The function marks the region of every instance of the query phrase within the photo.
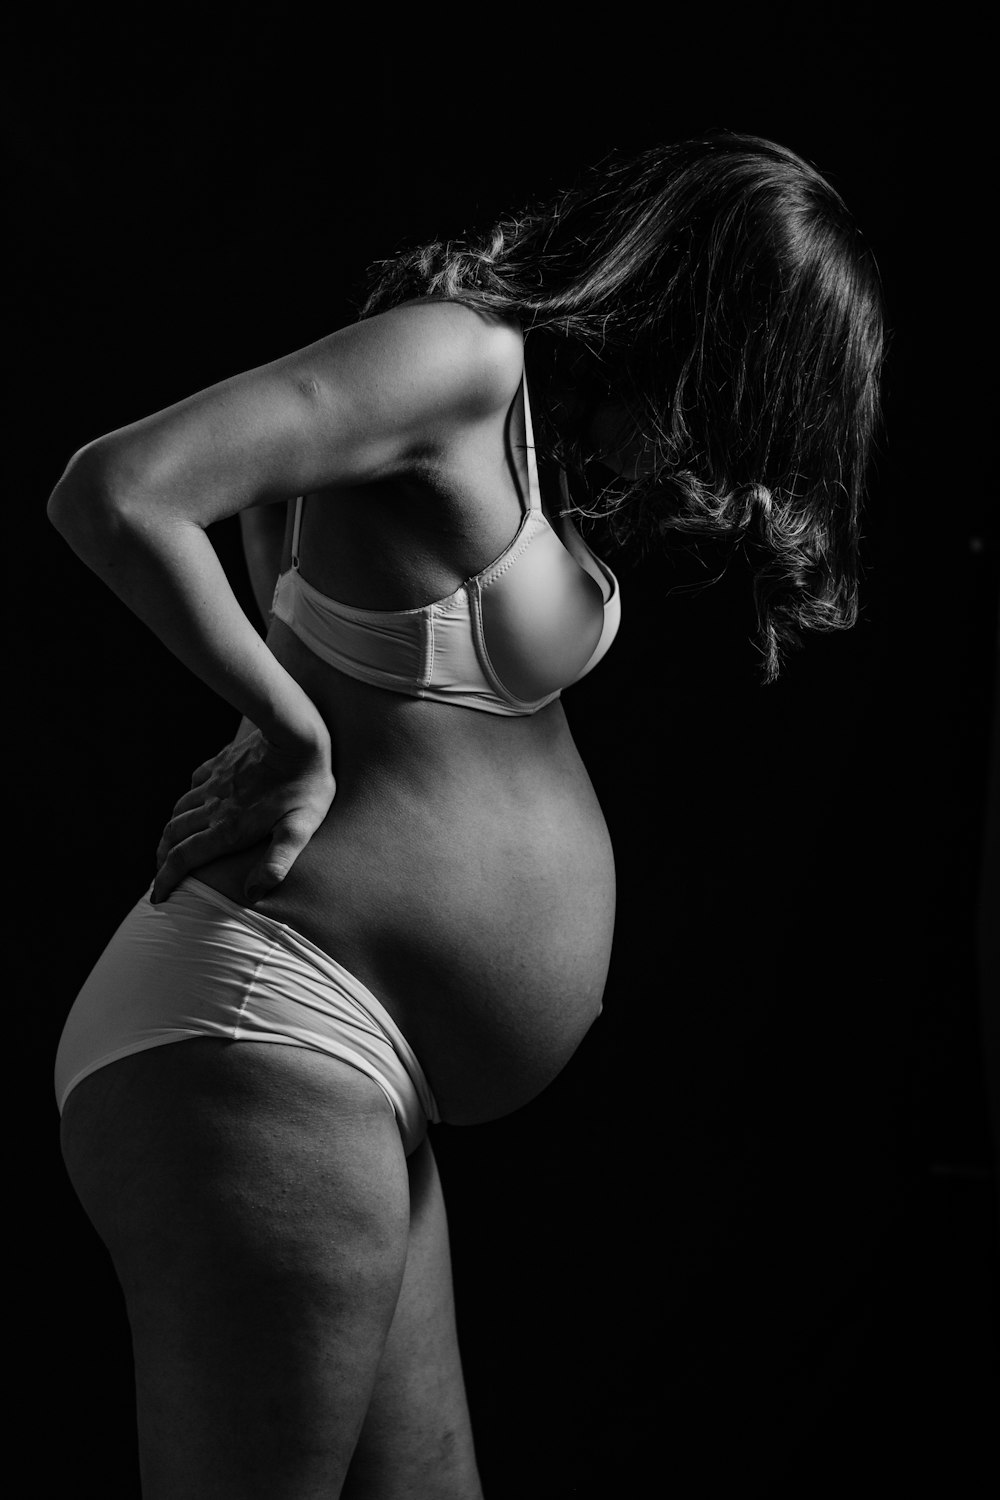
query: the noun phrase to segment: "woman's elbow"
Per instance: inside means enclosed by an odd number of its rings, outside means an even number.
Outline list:
[[[72,456],[50,495],[47,504],[47,517],[60,532],[71,522],[74,512],[78,510],[81,503],[93,484],[92,463],[89,457],[89,449],[94,445],[87,445]]]
[[[49,521],[65,537],[91,529],[120,508],[121,497],[116,495],[108,456],[102,449],[102,439],[86,445],[73,455],[48,499],[46,510]]]

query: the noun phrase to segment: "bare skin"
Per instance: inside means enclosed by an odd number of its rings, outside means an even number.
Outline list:
[[[211,1497],[277,1500],[421,1496],[474,1500],[480,1493],[456,1336],[443,1202],[429,1141],[405,1161],[393,1115],[379,1089],[355,1069],[303,1049],[194,1041],[125,1058],[83,1081],[66,1102],[63,1150],[71,1179],[110,1253],[122,1283],[133,1335],[144,1500]]]
[[[429,1143],[405,1160],[394,1119],[376,1085],[343,1063],[298,1048],[199,1041],[156,1048],[103,1067],[73,1090],[63,1115],[64,1150],[70,1177],[119,1271],[133,1328],[145,1500],[349,1497],[353,1500],[477,1500],[480,1495],[455,1333],[444,1209]],[[446,1122],[465,1124],[507,1113],[537,1094],[566,1063],[600,1010],[613,928],[613,860],[604,821],[558,702],[527,718],[507,718],[410,699],[345,678],[320,662],[278,621],[267,635],[270,654],[318,712],[329,735],[337,794],[283,881],[254,903],[328,951],[376,994],[414,1046]],[[310,490],[301,548],[303,576],[334,599],[378,609],[409,608],[448,594],[502,551],[518,526],[525,481],[518,396],[520,354],[507,341],[500,354],[507,395],[489,411],[454,425],[433,459],[388,482],[350,479]],[[240,903],[261,856],[259,843],[197,865],[196,876]],[[237,740],[254,729],[247,712]]]

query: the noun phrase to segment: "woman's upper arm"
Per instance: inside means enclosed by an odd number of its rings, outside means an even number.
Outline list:
[[[480,421],[512,400],[523,359],[520,331],[456,303],[419,301],[340,330],[288,356],[222,382],[90,444],[70,464],[89,470],[109,505],[122,511],[151,513],[166,508],[173,517],[206,526],[242,510],[310,492],[385,478],[404,472],[416,456],[441,448],[457,424]]]

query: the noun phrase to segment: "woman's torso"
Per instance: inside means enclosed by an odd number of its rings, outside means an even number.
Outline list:
[[[331,731],[337,792],[329,814],[280,887],[256,903],[258,909],[298,930],[356,974],[392,1013],[423,1064],[443,1117],[460,1124],[503,1114],[536,1094],[562,1068],[599,1011],[610,952],[614,906],[614,864],[605,823],[558,699],[533,714],[511,717],[412,698],[347,677],[319,659],[279,620],[272,620],[267,644],[318,706]],[[411,609],[447,595],[500,554],[520,525],[527,485],[521,400],[515,396],[509,411],[463,432],[410,481],[309,498],[300,546],[302,577],[331,599],[369,610]],[[257,850],[201,867],[197,877],[239,902]],[[572,546],[573,537],[550,511],[551,522]]]

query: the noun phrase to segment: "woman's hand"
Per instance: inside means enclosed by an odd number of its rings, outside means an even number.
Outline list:
[[[157,871],[151,897],[154,905],[164,900],[185,875],[219,857],[268,842],[246,879],[245,898],[248,905],[279,884],[325,817],[335,794],[328,737],[294,745],[277,746],[256,729],[195,769],[190,789],[178,800],[156,851]]]

